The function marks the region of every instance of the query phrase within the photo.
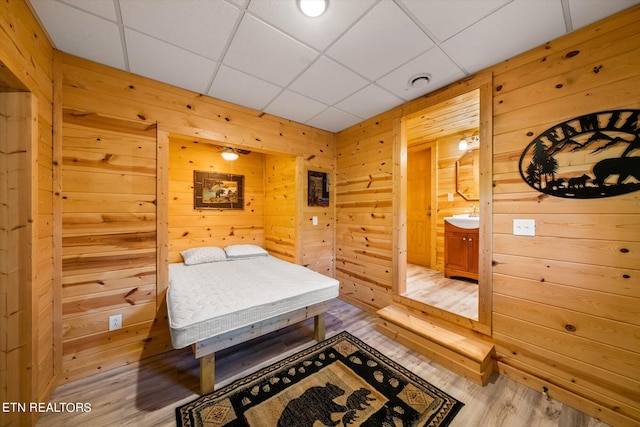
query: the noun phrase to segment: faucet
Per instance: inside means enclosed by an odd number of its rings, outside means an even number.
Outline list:
[[[474,204],[472,204],[471,207],[472,212],[469,215],[469,217],[479,217],[479,211],[477,210],[477,206]]]

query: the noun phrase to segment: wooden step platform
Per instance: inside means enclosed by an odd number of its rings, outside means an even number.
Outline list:
[[[376,312],[379,318],[376,326],[378,331],[402,344],[440,364],[444,367],[482,386],[486,385],[495,366],[494,356],[495,352],[494,345],[480,335],[474,332],[438,319],[434,319],[425,314],[397,304],[393,304]]]

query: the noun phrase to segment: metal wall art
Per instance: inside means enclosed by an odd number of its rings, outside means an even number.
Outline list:
[[[194,171],[194,209],[244,209],[244,176],[212,172],[200,171]]]
[[[640,190],[640,110],[629,109],[598,112],[585,115],[560,123],[538,135],[525,149],[520,157],[519,168],[521,176],[528,185],[540,192],[557,197],[582,199],[610,197]]]

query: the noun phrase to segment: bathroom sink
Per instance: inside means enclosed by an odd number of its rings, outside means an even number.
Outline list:
[[[460,228],[471,229],[479,228],[479,217],[469,217],[467,213],[463,215],[455,215],[451,217],[445,217],[444,220],[449,223],[455,226]]]

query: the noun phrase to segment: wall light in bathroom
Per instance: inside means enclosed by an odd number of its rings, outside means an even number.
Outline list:
[[[463,136],[459,142],[459,146],[458,147],[459,151],[465,151],[468,149],[468,145],[467,141],[464,136]]]

